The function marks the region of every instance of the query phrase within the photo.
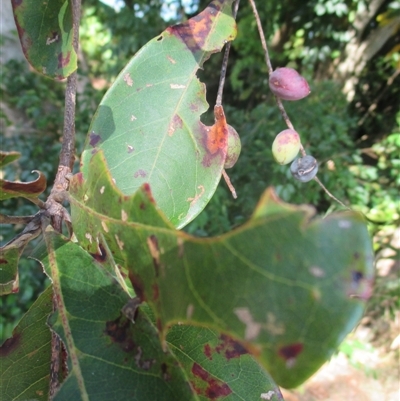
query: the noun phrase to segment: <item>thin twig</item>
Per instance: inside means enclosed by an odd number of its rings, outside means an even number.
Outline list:
[[[231,41],[226,44],[221,70],[220,78],[217,96],[216,101],[216,105],[218,106],[222,105],[222,98],[223,90],[225,82],[227,67],[229,55],[231,45]],[[236,19],[238,9],[240,0],[236,0],[234,4],[233,13],[233,17]]]
[[[351,210],[351,208],[347,206],[341,201],[332,194],[324,185],[319,179],[316,175],[314,178],[314,180],[317,182],[327,195],[338,203],[345,208]]]
[[[224,179],[234,199],[237,199],[237,194],[235,189],[231,182],[229,177],[224,168],[222,171],[222,172]]]
[[[229,41],[226,45],[225,51],[222,64],[219,84],[217,96],[216,101],[216,106],[222,106],[222,96],[226,77],[227,67],[229,55],[231,44]],[[229,177],[224,168],[222,174],[227,185],[231,192],[234,199],[236,199],[237,195],[234,187],[231,182]],[[240,0],[235,0],[232,16],[236,19],[238,9]]]
[[[77,73],[75,70],[67,79],[65,98],[64,123],[62,149],[61,148],[58,170],[52,190],[46,203],[46,208],[50,215],[53,228],[58,232],[62,233],[62,224],[64,220],[68,221],[69,217],[68,213],[61,203],[66,199],[65,194],[69,186],[69,178],[74,164],[75,142],[75,117],[77,82]],[[50,381],[49,398],[53,399],[60,385],[61,369],[63,365],[62,356],[62,344],[59,336],[52,330],[51,348]],[[81,12],[81,0],[72,0],[72,7],[73,29],[73,48],[78,55],[79,41],[79,28]],[[53,311],[58,310],[57,297],[53,290]]]

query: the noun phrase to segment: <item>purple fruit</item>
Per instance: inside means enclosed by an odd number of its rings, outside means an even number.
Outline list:
[[[308,84],[305,78],[300,75],[297,71],[291,68],[284,67],[282,68],[278,68],[270,74],[269,83],[270,88],[274,95],[282,99],[292,101],[301,99],[305,97],[310,93],[310,89]]]
[[[290,163],[297,155],[299,151],[300,147],[300,138],[297,132],[291,129],[286,129],[278,134],[275,139],[272,145],[272,152],[275,159],[279,164],[284,165]]]
[[[232,126],[228,125],[228,144],[226,157],[224,167],[226,169],[233,167],[236,163],[240,154],[241,150],[241,143],[240,138],[238,134],[234,128]]]
[[[307,182],[313,179],[316,175],[318,171],[318,165],[317,161],[313,156],[307,155],[308,156],[301,157],[297,159],[291,164],[290,171],[294,178],[302,182]]]

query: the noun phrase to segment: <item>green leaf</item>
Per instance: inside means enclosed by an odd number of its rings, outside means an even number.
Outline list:
[[[51,347],[51,333],[46,323],[47,318],[52,310],[52,287],[48,287],[39,297],[23,317],[13,332],[13,336],[4,342],[0,349],[0,393],[4,400],[24,401],[29,400],[48,400]]]
[[[0,179],[0,200],[10,199],[16,197],[22,197],[30,199],[34,199],[38,197],[46,188],[47,182],[46,178],[44,174],[40,172],[35,170],[35,172],[40,176],[35,180],[27,183],[10,181],[6,180]]]
[[[231,13],[232,0],[214,0],[202,13],[182,24],[170,27],[143,47],[131,60],[105,95],[93,119],[82,158],[82,171],[86,177],[89,173],[91,156],[99,150],[103,150],[109,168],[118,188],[126,195],[133,194],[143,183],[149,183],[158,205],[175,227],[182,227],[200,213],[213,195],[220,179],[226,155],[226,146],[223,138],[220,146],[210,143],[211,128],[201,123],[200,117],[208,108],[205,96],[205,87],[195,74],[212,53],[220,51],[224,44],[236,36],[236,25]]]
[[[19,152],[14,152],[16,151],[10,152],[8,152],[0,151],[0,168],[2,168],[8,164],[18,159],[21,155]]]
[[[333,214],[323,219],[311,219],[314,212],[310,207],[286,205],[277,199],[270,190],[265,193],[250,221],[235,231],[217,238],[197,239],[176,230],[157,210],[147,186],[130,197],[125,196],[115,187],[101,151],[92,158],[86,182],[80,172],[71,182],[72,224],[82,247],[93,253],[98,253],[99,247],[119,265],[129,270],[129,277],[138,297],[149,304],[154,311],[157,327],[163,337],[176,322],[186,322],[209,327],[228,334],[250,349],[279,385],[293,387],[301,383],[317,370],[333,353],[348,332],[353,329],[362,315],[365,301],[370,296],[373,277],[373,251],[365,222],[359,214],[351,212]]]
[[[18,265],[19,259],[23,251],[27,244],[41,233],[41,213],[37,213],[25,227],[23,231],[10,241],[1,247],[0,248],[0,295],[4,295],[13,292],[18,292],[19,288],[18,269]]]
[[[240,400],[268,400],[275,401],[283,399],[279,389],[267,372],[260,366],[242,345],[225,334],[221,334],[214,330],[206,328],[177,325],[172,327],[167,337],[168,344],[181,364],[188,374],[190,381],[200,400],[214,400],[220,397],[227,401]]]
[[[68,350],[70,373],[53,400],[116,400],[133,399],[143,401],[155,401],[196,400],[187,380],[172,354],[162,349],[157,331],[146,315],[140,310],[136,317],[134,311],[130,315],[124,307],[130,299],[115,280],[107,273],[95,259],[76,244],[52,232],[47,231],[45,237],[48,255],[35,255],[42,260],[47,273],[51,278],[58,303],[58,310],[50,319],[49,323],[62,339]],[[135,323],[129,319],[135,316]]]
[[[18,279],[18,263],[22,250],[15,247],[5,248],[1,247],[0,250],[0,295],[8,294],[14,292],[18,292],[19,288]]]
[[[26,58],[35,70],[42,74],[54,79],[61,80],[68,77],[77,67],[77,55],[73,48],[72,9],[70,0],[53,0],[41,3],[41,2],[25,0],[12,0],[13,12],[22,48]]]

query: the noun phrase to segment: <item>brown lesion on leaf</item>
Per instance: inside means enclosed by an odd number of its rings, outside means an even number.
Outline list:
[[[216,352],[220,354],[223,353],[227,360],[240,357],[242,355],[248,354],[249,352],[241,343],[224,334],[219,337],[220,343],[215,349]]]
[[[156,203],[154,198],[152,194],[150,185],[148,183],[144,183],[142,187],[143,190],[146,194],[151,203],[155,204]]]
[[[211,165],[213,159],[218,156],[221,158],[221,163],[225,162],[228,144],[228,131],[229,129],[226,120],[223,107],[220,105],[214,107],[215,124],[210,127],[205,126],[204,124],[200,123],[200,131],[202,135],[202,140],[203,146],[207,152],[204,156],[202,162],[203,166],[208,167]]]
[[[196,194],[194,198],[191,197],[186,200],[189,202],[190,202],[190,207],[194,206],[200,198],[201,198],[205,191],[205,189],[203,185],[200,185],[196,188],[200,190],[200,192]]]
[[[199,14],[185,22],[168,28],[167,31],[172,34],[177,36],[184,42],[191,52],[195,53],[204,49],[204,46],[213,24],[216,16],[223,6],[224,0],[215,0],[204,10]]]
[[[183,126],[183,121],[179,115],[175,114],[174,115],[171,122],[170,122],[168,130],[168,135],[171,136],[172,136],[177,129],[181,129]]]
[[[351,280],[347,280],[346,285],[345,283],[347,296],[351,298],[362,299],[360,300],[367,301],[371,297],[373,289],[373,277],[367,277],[363,272],[356,270],[351,270]]]
[[[230,395],[232,391],[228,384],[218,379],[213,376],[197,363],[195,362],[192,367],[191,372],[195,378],[195,380],[191,380],[192,385],[197,394],[205,397],[210,400],[216,400]]]
[[[71,51],[68,51],[64,57],[64,54],[61,52],[58,56],[58,68],[60,69],[65,67],[69,65],[71,55]]]
[[[207,359],[211,360],[213,359],[212,356],[212,349],[210,345],[209,344],[205,344],[203,350],[204,355],[208,358]]]
[[[124,247],[124,242],[119,238],[117,234],[115,234],[115,239],[120,250],[121,251],[123,251]]]
[[[126,84],[130,87],[134,86],[133,85],[133,79],[131,77],[129,72],[127,72],[123,77],[124,82],[126,82]]]
[[[111,338],[112,342],[117,343],[123,351],[127,352],[131,352],[135,348],[135,344],[133,340],[132,341],[132,336],[130,331],[131,321],[124,316],[120,315],[118,318],[112,321],[107,321],[106,323],[105,334]]]
[[[14,351],[19,348],[21,341],[21,334],[19,333],[14,333],[12,337],[7,339],[0,347],[0,357],[5,357],[7,356]]]
[[[136,171],[133,176],[135,177],[133,178],[145,178],[147,175],[146,171],[142,170],[144,169],[140,169]]]
[[[57,31],[53,31],[49,37],[47,37],[46,41],[46,45],[50,45],[51,44],[59,41],[59,35]]]
[[[97,261],[101,263],[103,263],[107,258],[107,253],[104,247],[100,242],[98,245],[98,252],[96,253],[90,253],[91,256]]]
[[[97,134],[93,131],[92,131],[89,136],[89,145],[93,147],[93,148],[97,146],[101,140],[102,139],[100,135]]]
[[[278,349],[278,354],[281,358],[285,360],[287,368],[289,368],[293,367],[299,354],[303,351],[303,344],[301,343],[293,343],[293,344],[282,346]]]
[[[139,276],[132,273],[130,270],[128,276],[130,280],[136,295],[140,300],[141,302],[145,302],[146,301],[145,290],[144,284],[142,280]]]
[[[168,55],[167,58],[171,64],[176,64],[176,62],[172,57]]]
[[[159,276],[160,268],[160,250],[157,237],[154,235],[150,235],[152,236],[147,237],[147,245],[149,249],[151,257],[152,257],[154,267],[156,276],[157,277]]]

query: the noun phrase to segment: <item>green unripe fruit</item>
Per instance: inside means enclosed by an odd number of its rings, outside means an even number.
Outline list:
[[[232,126],[228,125],[228,137],[227,152],[224,167],[226,169],[233,167],[236,163],[239,157],[241,150],[241,143],[240,138],[238,134],[234,128]]]
[[[294,160],[298,153],[300,149],[300,138],[297,132],[291,129],[286,129],[278,134],[275,139],[272,145],[272,152],[275,159],[279,164],[284,165],[289,163]]]

